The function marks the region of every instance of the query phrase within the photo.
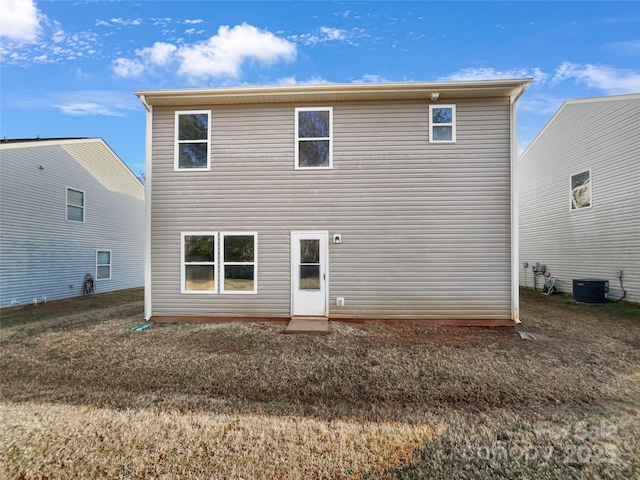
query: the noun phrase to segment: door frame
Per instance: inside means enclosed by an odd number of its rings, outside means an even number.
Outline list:
[[[329,318],[329,231],[307,230],[291,231],[291,240],[290,244],[291,252],[290,264],[291,278],[290,288],[291,306],[291,317],[318,317]],[[295,294],[296,292],[295,287],[298,282],[298,266],[299,254],[297,251],[297,240],[304,239],[316,239],[320,239],[320,266],[321,284],[324,289],[324,313],[317,315],[312,315],[296,314]]]

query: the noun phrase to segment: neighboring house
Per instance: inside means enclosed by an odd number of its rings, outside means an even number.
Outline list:
[[[147,319],[245,318],[418,319],[465,324],[512,325],[518,318],[517,210],[512,208],[512,169],[516,162],[515,103],[531,80],[523,79],[465,82],[336,85],[136,91],[147,110],[147,238],[145,315]]]
[[[144,286],[144,187],[140,181],[101,138],[80,138],[75,139],[56,139],[0,140],[0,308],[72,297],[82,295],[86,274],[93,278],[96,293]]]
[[[622,292],[617,274],[620,270],[627,300],[640,303],[640,94],[567,100],[519,158],[520,229],[520,285],[533,286],[532,265],[545,265],[545,273],[558,278],[556,285],[559,291],[572,293],[573,280],[596,279],[609,281],[609,300],[621,299]],[[537,289],[543,288],[544,277],[538,274]]]

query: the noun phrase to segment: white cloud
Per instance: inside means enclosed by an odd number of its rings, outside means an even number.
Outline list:
[[[136,26],[141,25],[141,20],[139,19],[128,20],[120,18],[111,18],[110,21],[113,24],[125,26]]]
[[[200,19],[188,19],[183,22],[186,24],[199,24],[204,22],[204,20]]]
[[[73,116],[117,116],[121,117],[126,115],[123,112],[115,110],[110,106],[92,102],[76,102],[78,103],[73,103],[58,105],[54,105],[54,107],[58,108],[63,114]]]
[[[285,85],[289,86],[298,85],[312,85],[329,84],[333,83],[321,77],[314,76],[307,80],[301,81],[296,80],[294,76],[290,77],[284,77],[275,82],[279,85]]]
[[[579,84],[583,84],[590,88],[598,89],[603,91],[607,94],[616,94],[635,93],[640,91],[640,73],[629,70],[618,69],[613,67],[607,66],[587,64],[576,64],[569,62],[565,62],[558,67],[552,80],[552,85],[555,85],[563,81],[573,79]]]
[[[157,67],[167,67],[174,63],[178,63],[177,73],[193,80],[199,79],[227,77],[236,78],[240,76],[243,63],[247,61],[255,61],[265,64],[271,64],[281,60],[290,61],[296,57],[296,45],[271,33],[245,23],[234,27],[222,26],[218,29],[218,33],[207,40],[191,44],[176,45],[159,41],[152,45],[135,51],[137,59],[117,58],[111,66],[116,75],[127,78],[139,77],[144,73],[157,73]]]
[[[144,66],[139,60],[135,59],[118,58],[112,62],[113,64],[112,68],[115,74],[121,77],[126,78],[136,78],[141,76],[144,70]]]
[[[260,30],[253,26],[244,23],[232,28],[225,26],[220,27],[217,34],[205,41],[188,46],[181,46],[176,53],[181,62],[178,73],[191,78],[226,77],[236,78],[240,75],[242,64],[247,60],[255,60],[265,64],[271,64],[280,60],[291,61],[296,57],[296,46],[268,31]]]
[[[539,115],[552,115],[558,110],[564,101],[564,98],[547,94],[543,94],[538,91],[529,90],[518,102],[518,107],[520,111],[528,112]]]
[[[607,43],[601,48],[606,52],[615,55],[622,56],[633,56],[640,55],[640,40],[634,40],[630,41],[613,42]]]
[[[361,78],[355,80],[351,83],[389,83],[390,81],[384,77],[380,75],[374,74],[363,74]]]
[[[439,80],[462,81],[501,79],[506,79],[532,77],[534,85],[544,83],[549,76],[536,67],[532,69],[521,68],[517,68],[506,70],[496,70],[492,68],[466,68],[444,77],[440,77]]]
[[[33,43],[37,41],[42,29],[40,22],[46,20],[46,16],[41,13],[37,8],[33,0],[0,0],[0,9],[2,13],[0,16],[0,35],[18,43]]]
[[[347,40],[348,36],[347,32],[341,29],[322,26],[314,33],[295,35],[288,37],[293,41],[299,42],[305,45],[315,45],[320,43],[324,43],[332,41],[343,41],[349,43]]]
[[[135,52],[138,56],[142,57],[145,63],[150,63],[154,65],[163,66],[168,65],[172,60],[173,53],[178,49],[175,45],[163,42],[156,42],[150,47],[146,47]]]

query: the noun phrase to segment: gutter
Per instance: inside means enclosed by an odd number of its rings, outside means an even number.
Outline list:
[[[145,168],[145,230],[144,253],[144,316],[146,322],[151,318],[152,312],[151,269],[151,202],[152,180],[152,131],[153,107],[147,103],[145,95],[138,96],[146,111],[146,115]]]
[[[518,174],[517,170],[518,162],[517,119],[517,110],[516,108],[517,100],[523,95],[531,81],[523,84],[515,91],[510,96],[511,122],[510,130],[511,142],[511,157],[510,161],[511,167],[511,315],[512,319],[516,325],[521,323],[519,316],[519,302],[520,298],[519,293],[519,197]]]

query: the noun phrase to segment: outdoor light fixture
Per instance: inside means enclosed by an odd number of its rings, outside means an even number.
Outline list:
[[[437,101],[439,97],[439,92],[432,92],[430,95],[431,102],[432,101]]]

